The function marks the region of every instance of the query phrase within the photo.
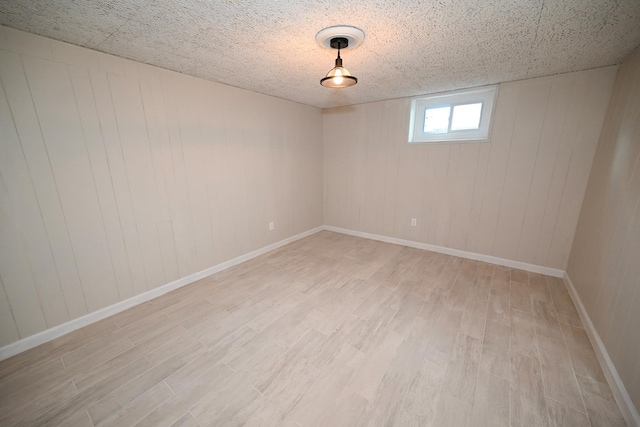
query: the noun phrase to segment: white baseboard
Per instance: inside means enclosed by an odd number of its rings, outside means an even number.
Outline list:
[[[323,230],[322,226],[290,237],[206,269],[161,286],[99,310],[25,338],[0,348],[0,361],[52,340],[66,334],[123,311],[134,306],[150,300],[174,290],[221,271],[264,254],[285,245]]]
[[[435,252],[460,257],[499,265],[560,278],[564,278],[564,272],[563,270],[546,267],[477,253],[460,250],[434,245],[396,238],[330,226],[325,225],[324,229],[329,231],[391,243]]]
[[[579,296],[569,276],[566,272],[563,278],[592,345],[615,398],[628,425],[633,426],[640,427],[640,416],[627,391],[612,361]]]

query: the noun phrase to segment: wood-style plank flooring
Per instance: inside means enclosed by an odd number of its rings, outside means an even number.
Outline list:
[[[559,279],[400,246],[326,232],[321,232],[104,320],[0,363],[0,425],[63,426],[392,426],[623,426],[624,422],[565,286]]]

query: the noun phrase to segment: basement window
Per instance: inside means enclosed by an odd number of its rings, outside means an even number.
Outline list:
[[[450,92],[414,99],[411,104],[411,113],[409,135],[409,143],[450,142],[487,142],[489,138],[493,108],[497,92],[497,86],[491,86],[474,89]]]

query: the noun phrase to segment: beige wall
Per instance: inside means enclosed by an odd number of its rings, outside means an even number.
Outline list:
[[[322,114],[318,109],[205,81],[0,27],[0,298],[0,346],[28,336],[322,224]],[[268,221],[275,221],[276,231],[268,232]]]
[[[426,243],[558,269],[565,269],[596,145],[612,89],[616,67],[598,69],[500,85],[490,143],[407,145],[410,99],[403,99],[324,110],[325,224],[354,230]],[[417,227],[410,227],[410,218],[417,218]]]
[[[610,106],[604,124],[587,188],[569,261],[567,272],[636,408],[640,408],[640,49],[621,65],[617,76]]]

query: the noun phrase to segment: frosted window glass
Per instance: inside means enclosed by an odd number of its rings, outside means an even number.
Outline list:
[[[456,105],[453,109],[451,128],[452,131],[461,130],[479,129],[482,109],[482,103],[474,103],[472,104]]]
[[[449,126],[449,119],[451,107],[449,105],[444,107],[428,108],[425,110],[424,131],[426,133],[447,133]]]

